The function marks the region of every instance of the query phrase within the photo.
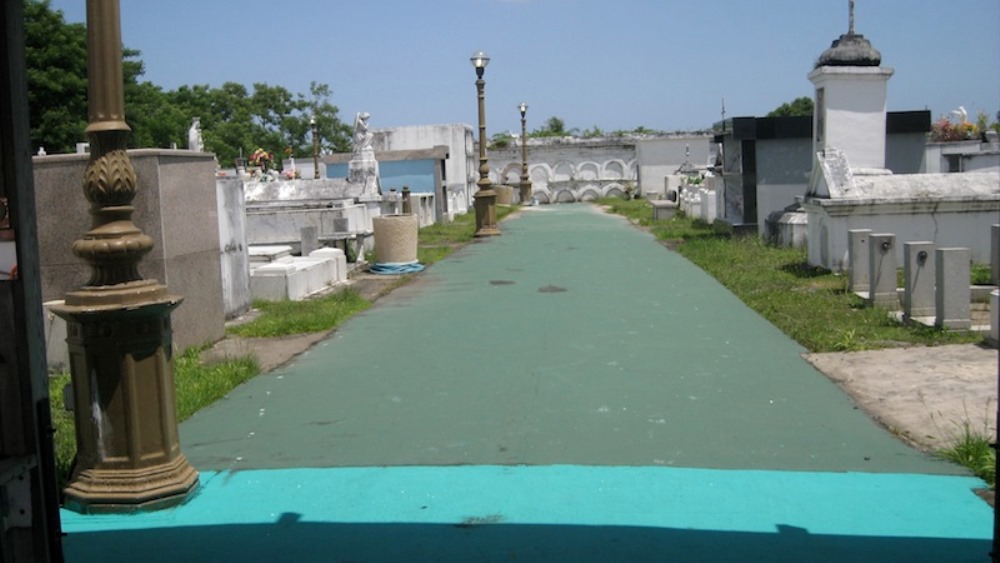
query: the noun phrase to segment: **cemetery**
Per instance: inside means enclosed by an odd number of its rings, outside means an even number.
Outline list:
[[[976,553],[988,545],[990,507],[969,492],[988,486],[965,469],[927,454],[948,447],[933,413],[997,409],[994,361],[1000,341],[1000,144],[995,131],[959,141],[942,140],[929,110],[886,112],[892,70],[855,26],[851,1],[849,31],[821,53],[807,76],[815,93],[812,117],[723,117],[710,131],[579,137],[528,137],[521,103],[522,132],[509,146],[490,148],[485,125],[485,52],[474,52],[479,125],[436,123],[379,128],[379,108],[355,108],[349,149],[321,151],[315,114],[310,120],[313,158],[276,157],[261,147],[226,164],[206,149],[201,118],[191,116],[186,148],[128,148],[121,71],[122,52],[116,0],[89,0],[110,10],[88,26],[90,56],[111,60],[108,80],[91,77],[90,124],[76,154],[50,154],[41,148],[2,155],[32,196],[10,187],[0,225],[0,288],[9,299],[38,298],[38,314],[17,313],[3,323],[16,338],[0,348],[2,374],[13,357],[45,378],[69,372],[64,398],[75,424],[74,459],[60,491],[35,499],[16,480],[53,459],[7,464],[10,438],[0,437],[3,534],[32,527],[7,513],[12,502],[50,512],[74,556],[122,559],[142,548],[144,534],[164,533],[172,558],[194,557],[204,546],[180,540],[185,528],[236,557],[272,546],[247,532],[205,533],[220,522],[236,522],[289,543],[313,523],[341,526],[331,536],[354,537],[358,523],[441,528],[398,543],[370,540],[353,553],[392,558],[411,548],[422,556],[475,545],[467,531],[514,518],[511,528],[562,518],[574,535],[584,526],[573,483],[585,483],[601,514],[615,514],[617,503],[644,507],[620,527],[689,531],[682,541],[661,540],[659,551],[682,543],[693,558],[730,533],[810,522],[815,531],[830,505],[846,514],[835,527],[789,546],[781,533],[755,532],[764,548],[802,555],[836,541],[849,559],[881,550],[914,558]],[[280,351],[265,373],[224,390],[224,399],[186,419],[178,416],[175,362],[186,354],[208,363],[260,357],[264,349]],[[232,328],[260,317],[263,302],[316,304],[345,294],[369,311],[301,337],[235,337]],[[779,271],[800,283],[780,290],[742,280],[736,256],[784,248]],[[671,509],[720,505],[716,483],[736,509],[711,512],[718,538],[694,537],[695,526]],[[451,255],[425,271],[423,237],[458,223],[469,232],[433,239]],[[805,325],[790,317],[826,314],[818,294],[833,294],[847,324]],[[927,497],[902,524],[889,503],[913,490],[917,481]],[[36,416],[2,395],[4,431]],[[790,491],[804,498],[810,490],[831,497],[808,503],[759,502]],[[1,132],[0,143],[28,147],[24,128]],[[896,543],[895,536],[936,538],[923,547]],[[497,540],[509,550],[538,529]],[[548,543],[538,553],[585,553]],[[509,499],[537,499],[519,515]],[[872,545],[827,538],[872,537]],[[601,541],[615,544],[618,531],[600,532]],[[325,553],[305,541],[305,558]]]

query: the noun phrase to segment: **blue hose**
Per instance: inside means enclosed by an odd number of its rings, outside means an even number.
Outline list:
[[[422,272],[425,266],[415,261],[408,263],[374,263],[369,269],[370,273],[384,275],[396,275]]]

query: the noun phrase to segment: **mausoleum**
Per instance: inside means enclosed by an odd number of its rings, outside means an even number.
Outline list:
[[[895,174],[886,167],[886,112],[887,84],[894,71],[881,65],[881,54],[861,35],[854,32],[853,11],[849,30],[822,53],[809,77],[816,89],[813,134],[813,165],[807,195],[800,200],[808,218],[808,263],[838,271],[845,269],[849,242],[848,230],[869,229],[876,233],[894,233],[900,241],[928,241],[936,245],[969,248],[972,262],[985,263],[989,261],[989,232],[1000,213],[1000,176],[996,173],[936,174]],[[896,244],[897,262],[903,263],[903,247]]]

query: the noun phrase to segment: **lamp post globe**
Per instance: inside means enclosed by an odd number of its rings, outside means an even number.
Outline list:
[[[480,80],[482,78],[486,67],[490,61],[490,57],[483,51],[476,51],[470,58],[470,62],[476,70],[477,76]]]

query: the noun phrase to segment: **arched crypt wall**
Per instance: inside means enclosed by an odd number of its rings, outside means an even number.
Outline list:
[[[625,184],[637,182],[636,144],[621,141],[586,142],[582,141],[551,141],[545,144],[529,144],[527,150],[532,191],[539,202],[572,202],[623,193]],[[510,184],[519,182],[522,158],[520,145],[516,145],[503,149],[489,151],[491,177]]]

